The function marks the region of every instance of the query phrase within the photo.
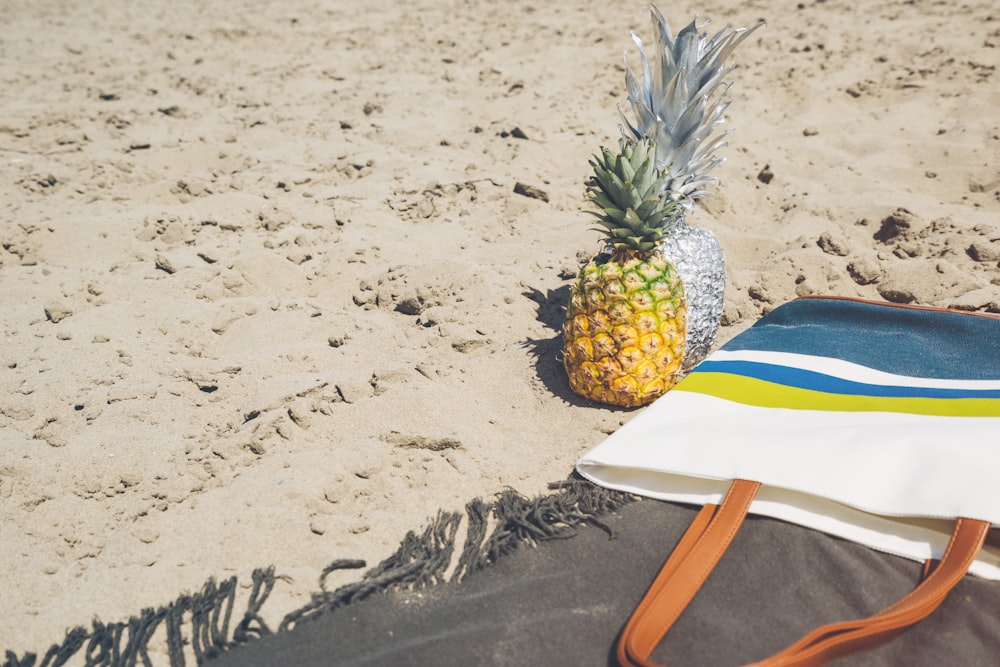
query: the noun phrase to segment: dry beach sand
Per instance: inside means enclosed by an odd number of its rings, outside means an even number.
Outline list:
[[[74,3],[0,1],[0,363],[0,650],[39,651],[94,615],[113,622],[197,588],[210,576],[248,578],[253,568],[272,564],[285,576],[268,603],[273,619],[305,602],[324,566],[338,557],[379,561],[437,512],[512,487],[530,496],[569,474],[576,458],[636,413],[587,403],[570,393],[558,358],[563,304],[579,261],[599,248],[582,203],[589,155],[616,139],[629,28],[652,39],[642,2],[355,1]],[[660,6],[677,30],[697,12],[713,26],[769,24],[739,48],[728,120],[733,129],[718,192],[689,220],[718,234],[729,261],[723,341],[795,295],[828,293],[1000,313],[1000,13],[993,2],[806,0],[802,3],[715,0]]]

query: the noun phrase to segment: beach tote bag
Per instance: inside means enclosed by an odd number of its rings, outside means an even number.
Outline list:
[[[716,566],[748,512],[777,518],[925,563],[924,578],[910,594],[873,616],[824,626],[758,665],[812,665],[878,645],[931,613],[966,573],[1000,581],[1000,549],[990,545],[990,527],[1000,524],[1000,319],[983,315],[838,298],[803,298],[782,305],[708,357],[671,390],[577,461],[578,472],[596,484],[664,500],[703,506],[629,620],[619,638],[617,654],[622,665],[650,665],[649,656]]]

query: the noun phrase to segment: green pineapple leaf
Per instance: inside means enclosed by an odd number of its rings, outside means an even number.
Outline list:
[[[597,217],[599,227],[595,229],[606,235],[613,248],[653,252],[681,212],[677,202],[662,194],[667,174],[655,167],[655,144],[646,138],[633,142],[625,143],[618,154],[605,147],[589,161],[594,171],[594,182],[588,186],[587,198],[597,206],[599,211],[588,211]]]

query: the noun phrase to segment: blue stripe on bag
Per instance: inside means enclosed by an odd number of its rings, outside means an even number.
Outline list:
[[[742,376],[788,386],[834,394],[883,397],[928,398],[956,399],[961,398],[1000,398],[1000,389],[988,390],[964,389],[882,385],[857,382],[820,373],[791,367],[746,361],[713,361],[709,359],[697,366],[694,373],[711,372]]]

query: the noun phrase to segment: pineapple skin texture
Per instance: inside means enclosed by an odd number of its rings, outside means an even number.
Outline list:
[[[686,305],[683,285],[674,266],[658,251],[644,258],[627,252],[624,258],[614,257],[604,263],[593,260],[581,270],[571,290],[564,331],[564,364],[571,388],[577,393],[592,400],[624,407],[636,407],[650,403],[671,388],[677,381],[684,355],[686,340]]]

